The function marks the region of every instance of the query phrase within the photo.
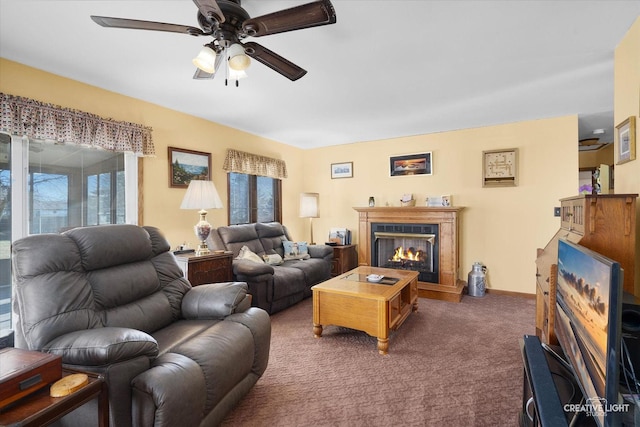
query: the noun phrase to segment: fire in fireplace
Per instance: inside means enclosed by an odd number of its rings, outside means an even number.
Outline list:
[[[372,223],[371,227],[372,233],[372,265],[381,267],[419,271],[418,281],[438,283],[439,276],[438,271],[438,224],[398,224]]]

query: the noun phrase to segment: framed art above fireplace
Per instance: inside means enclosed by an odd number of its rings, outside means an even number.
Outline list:
[[[394,156],[390,157],[390,176],[425,175],[432,175],[433,171],[432,166],[432,152],[427,152],[425,153]]]

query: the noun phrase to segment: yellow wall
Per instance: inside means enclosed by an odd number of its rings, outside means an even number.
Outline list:
[[[378,205],[397,204],[402,193],[413,193],[422,205],[427,195],[452,194],[454,206],[465,206],[462,217],[460,275],[463,279],[474,261],[483,261],[489,267],[489,287],[496,289],[534,294],[536,249],[545,245],[559,227],[559,220],[553,216],[553,207],[559,205],[558,199],[576,194],[578,185],[577,116],[571,116],[426,135],[306,150],[299,149],[148,103],[47,73],[5,60],[0,60],[0,91],[23,96],[120,120],[126,120],[152,127],[157,157],[144,159],[144,224],[160,227],[173,245],[187,241],[195,243],[191,228],[197,218],[197,213],[178,209],[185,190],[168,188],[167,145],[212,153],[213,179],[226,204],[226,176],[221,169],[225,151],[228,147],[284,159],[287,163],[290,178],[283,181],[283,223],[289,227],[294,238],[306,239],[309,234],[308,221],[298,218],[299,193],[305,191],[319,192],[321,196],[321,217],[314,221],[314,237],[321,242],[331,226],[342,226],[357,230],[357,215],[353,207],[366,205],[369,196],[375,196]],[[520,184],[514,188],[481,188],[482,150],[517,147],[520,151]],[[433,176],[388,177],[389,156],[426,151],[433,153]],[[354,161],[354,178],[331,180],[330,163]],[[214,225],[226,224],[226,210],[211,211],[208,217]]]
[[[579,168],[598,168],[601,164],[610,165],[614,165],[614,148],[613,144],[609,144],[597,150],[591,151],[585,151],[579,152]]]
[[[465,207],[462,213],[460,277],[465,280],[473,262],[481,261],[488,266],[489,287],[496,289],[534,294],[536,248],[543,248],[559,227],[559,219],[553,216],[553,206],[559,206],[558,199],[576,194],[578,186],[577,117],[571,116],[465,130],[313,149],[304,152],[305,190],[320,193],[320,218],[314,220],[314,236],[326,236],[330,228],[339,226],[355,230],[354,243],[357,242],[358,216],[353,207],[367,205],[369,196],[374,196],[377,206],[391,205],[398,206],[402,194],[412,192],[418,204],[424,205],[426,196],[452,195],[453,205]],[[518,147],[520,162],[519,186],[511,188],[482,188],[482,150]],[[433,175],[389,177],[389,156],[432,151]],[[354,166],[354,178],[330,179],[330,163],[352,162]]]
[[[152,127],[156,157],[143,159],[143,225],[152,225],[160,228],[173,246],[187,241],[194,247],[197,242],[192,228],[199,218],[196,211],[178,209],[186,190],[168,187],[168,146],[212,153],[212,178],[226,207],[227,202],[226,177],[222,167],[227,147],[282,159],[287,162],[289,177],[283,184],[283,196],[285,200],[297,200],[299,193],[303,191],[300,173],[302,150],[146,102],[48,73],[0,58],[0,91],[8,94],[26,97],[119,120],[128,121]],[[283,223],[292,225],[293,232],[299,232],[301,221],[298,217],[297,204],[286,204],[283,208]],[[207,218],[214,226],[227,224],[227,209],[209,210]]]
[[[627,193],[640,193],[640,55],[640,18],[638,18],[615,50],[614,97],[614,115],[616,125],[631,116],[636,116],[636,160],[615,166],[615,192],[620,194]],[[640,203],[637,203],[636,228],[636,254],[640,254]],[[635,271],[636,283],[635,294],[640,296],[640,262],[636,262]],[[616,136],[615,147],[615,152],[618,152],[618,142]]]

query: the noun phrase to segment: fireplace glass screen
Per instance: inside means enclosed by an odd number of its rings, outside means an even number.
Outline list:
[[[438,283],[438,224],[372,224],[372,262],[374,266],[397,269],[419,271],[418,281]]]

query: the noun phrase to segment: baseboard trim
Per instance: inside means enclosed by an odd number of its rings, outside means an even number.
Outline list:
[[[493,289],[485,288],[486,293],[490,293],[498,295],[503,295],[521,297],[529,299],[534,299],[536,298],[536,294],[524,293],[518,292]]]

